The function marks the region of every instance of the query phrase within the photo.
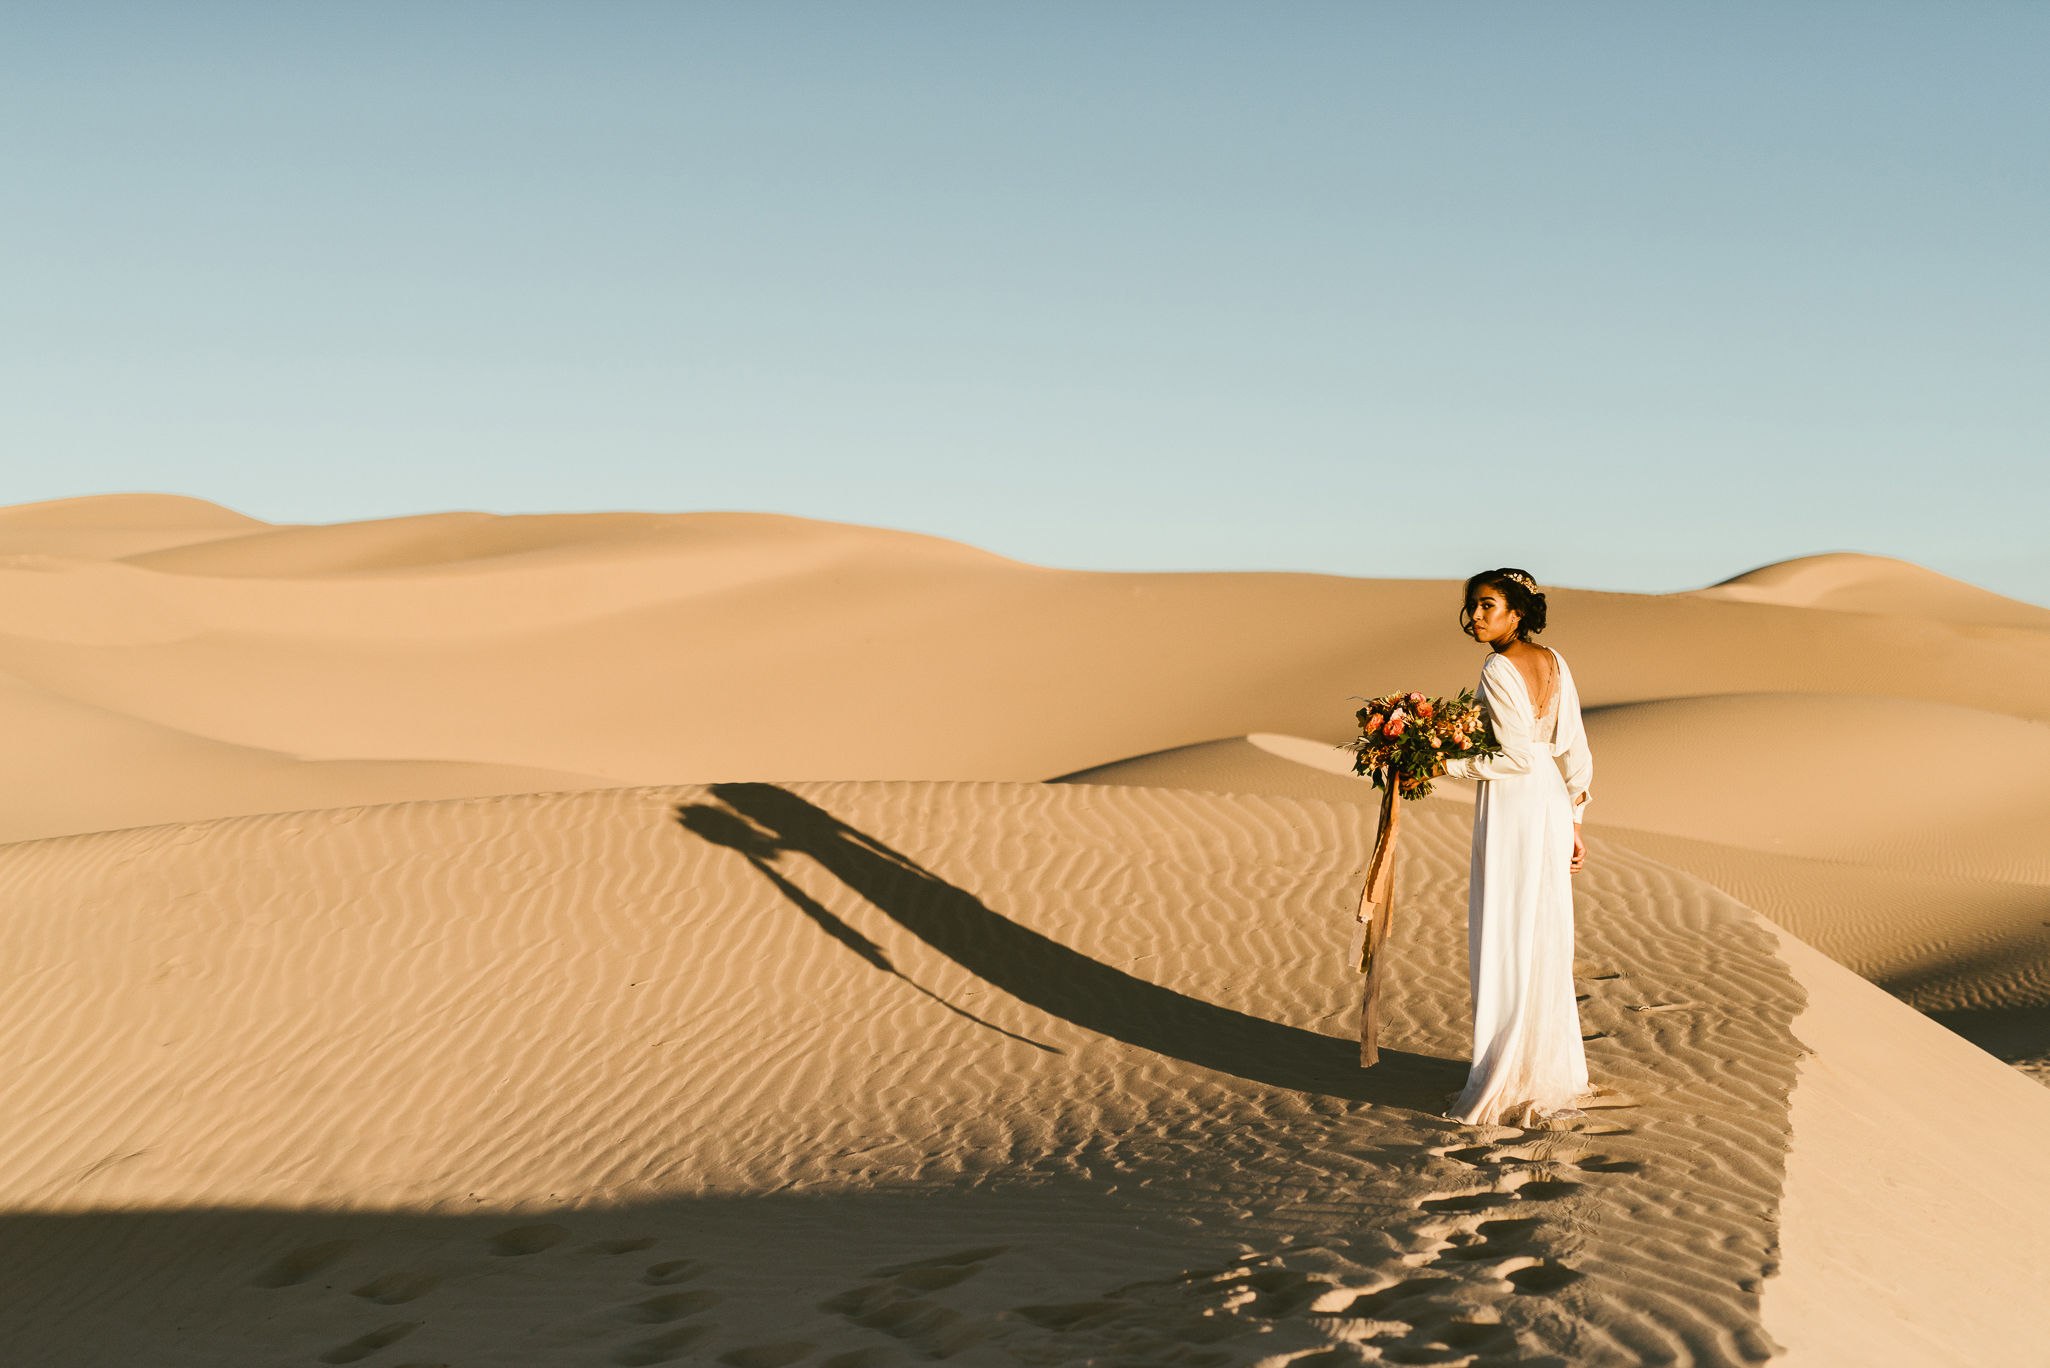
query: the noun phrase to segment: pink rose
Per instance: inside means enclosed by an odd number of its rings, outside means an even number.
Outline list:
[[[1425,696],[1418,692],[1413,691],[1407,695],[1408,700],[1413,703],[1422,703],[1426,701]]]

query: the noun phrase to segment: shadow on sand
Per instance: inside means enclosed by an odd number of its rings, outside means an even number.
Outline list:
[[[785,853],[807,856],[926,944],[1015,998],[1077,1026],[1168,1057],[1265,1085],[1339,1099],[1437,1112],[1464,1081],[1465,1063],[1385,1049],[1373,1070],[1359,1068],[1357,1044],[1211,1004],[1122,972],[1013,922],[888,846],[784,788],[758,782],[715,785],[711,791],[725,806],[697,804],[682,806],[677,818],[692,834],[740,853],[815,924],[883,972],[898,974],[880,948],[784,878],[773,866]]]

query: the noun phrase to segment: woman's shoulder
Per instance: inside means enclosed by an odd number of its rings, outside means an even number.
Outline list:
[[[1517,665],[1503,654],[1493,653],[1483,663],[1480,674],[1479,687],[1483,692],[1494,693],[1507,688],[1509,680],[1519,674]]]

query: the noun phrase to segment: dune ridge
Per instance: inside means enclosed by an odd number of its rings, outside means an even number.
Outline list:
[[[1919,616],[1951,622],[2050,630],[2050,609],[2019,602],[1898,559],[1841,552],[1798,558],[1761,567],[1692,593],[1696,597],[1899,616]]]

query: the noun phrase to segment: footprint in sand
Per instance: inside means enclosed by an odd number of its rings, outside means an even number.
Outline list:
[[[1316,1271],[1286,1267],[1282,1255],[1248,1252],[1225,1266],[1189,1270],[1173,1277],[1127,1284],[1090,1301],[1013,1307],[1003,1319],[1025,1321],[1054,1337],[1049,1345],[1016,1349],[1017,1356],[1032,1362],[1088,1362],[1180,1368],[1223,1368],[1237,1356],[1213,1346],[1227,1340],[1267,1333],[1286,1317],[1321,1315],[1352,1300],[1358,1290],[1337,1286],[1321,1265]],[[1297,1361],[1286,1354],[1268,1359],[1276,1366]]]
[[[581,1247],[585,1251],[613,1256],[642,1251],[654,1247],[660,1240],[656,1237],[634,1237],[610,1240],[598,1241]]]
[[[280,1288],[301,1284],[338,1261],[357,1246],[359,1241],[351,1239],[338,1239],[296,1249],[286,1254],[251,1280],[253,1285],[266,1288]]]
[[[1619,1173],[1624,1174],[1640,1172],[1644,1166],[1639,1161],[1614,1159],[1606,1155],[1590,1155],[1579,1160],[1573,1165],[1579,1170],[1592,1173]]]
[[[1543,1140],[1531,1143],[1509,1144],[1483,1144],[1461,1148],[1429,1151],[1434,1155],[1475,1169],[1493,1169],[1514,1162],[1573,1167],[1585,1151],[1559,1148],[1557,1141]]]
[[[1633,1134],[1632,1130],[1606,1121],[1595,1119],[1575,1120],[1559,1128],[1559,1133],[1592,1136],[1602,1135],[1625,1136]]]
[[[521,1257],[533,1255],[554,1247],[570,1237],[571,1232],[563,1226],[550,1224],[536,1224],[511,1229],[490,1238],[486,1245],[492,1254],[502,1257]]]
[[[1556,1262],[1548,1261],[1508,1273],[1507,1280],[1520,1295],[1547,1295],[1582,1280],[1586,1275]]]
[[[1585,1185],[1545,1176],[1525,1170],[1504,1173],[1493,1187],[1430,1194],[1416,1203],[1418,1210],[1435,1214],[1456,1214],[1489,1210],[1517,1202],[1558,1200],[1580,1190]]]
[[[643,1273],[641,1281],[647,1285],[658,1286],[674,1285],[697,1278],[709,1270],[710,1264],[698,1260],[682,1259],[650,1265]]]
[[[588,1312],[534,1331],[543,1338],[561,1342],[571,1342],[595,1339],[616,1335],[624,1328],[666,1324],[702,1314],[721,1304],[724,1299],[720,1293],[702,1290],[656,1296],[631,1303]],[[660,1348],[665,1341],[657,1337],[650,1341],[643,1341],[623,1352],[636,1351],[651,1343]],[[697,1338],[697,1330],[693,1327],[689,1338]]]
[[[1091,1329],[1104,1325],[1131,1313],[1134,1308],[1132,1303],[1113,1300],[1101,1300],[1072,1303],[1040,1305],[1015,1308],[1014,1314],[1042,1328],[1063,1331]]]
[[[1545,1251],[1531,1239],[1544,1223],[1536,1218],[1486,1220],[1469,1232],[1457,1232],[1448,1239],[1448,1247],[1437,1256],[1436,1263],[1475,1263],[1505,1261],[1516,1258],[1541,1259]]]
[[[1517,1201],[1515,1194],[1486,1190],[1474,1192],[1433,1194],[1416,1203],[1419,1210],[1438,1214],[1463,1213],[1491,1209]]]
[[[317,1361],[328,1364],[349,1364],[368,1358],[420,1329],[426,1322],[413,1321],[393,1323],[373,1331],[319,1356]]]
[[[890,1281],[855,1288],[826,1300],[819,1309],[838,1315],[863,1328],[874,1330],[916,1347],[930,1357],[945,1358],[982,1339],[987,1332],[965,1322],[961,1313],[920,1295],[950,1288],[980,1273],[988,1261],[1009,1251],[1008,1245],[976,1248],[879,1268],[870,1275]],[[745,1365],[741,1368],[778,1368],[774,1365]]]
[[[724,1301],[720,1293],[708,1291],[697,1291],[655,1297],[621,1309],[617,1314],[620,1318],[636,1323],[652,1324],[670,1322],[703,1313]]]
[[[382,1305],[397,1305],[414,1301],[440,1285],[441,1279],[433,1275],[413,1273],[395,1273],[381,1276],[355,1289],[351,1295]]]
[[[956,1253],[893,1265],[874,1270],[871,1276],[882,1277],[896,1276],[927,1270],[965,1268],[980,1271],[981,1265],[1008,1252],[1009,1246],[977,1247]]]
[[[1412,1327],[1409,1333],[1374,1335],[1370,1342],[1382,1352],[1380,1361],[1394,1363],[1467,1364],[1475,1351],[1501,1353],[1515,1348],[1515,1332],[1508,1326],[1474,1317],[1481,1313],[1460,1294],[1472,1285],[1462,1278],[1427,1274],[1359,1295],[1338,1314],[1341,1318],[1395,1323]],[[1300,1357],[1291,1361],[1291,1365],[1308,1361]]]
[[[1455,1292],[1465,1284],[1459,1279],[1444,1274],[1409,1279],[1362,1294],[1334,1314],[1345,1318],[1398,1322],[1407,1322],[1422,1318],[1434,1303],[1430,1300]]]

